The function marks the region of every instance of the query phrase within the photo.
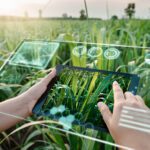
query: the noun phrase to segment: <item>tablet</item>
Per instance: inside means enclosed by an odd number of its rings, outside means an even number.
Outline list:
[[[124,92],[126,91],[130,91],[135,95],[138,87],[139,77],[134,74],[130,74],[100,70],[85,68],[77,67],[73,67],[58,65],[56,68],[57,72],[56,76],[49,84],[45,93],[41,97],[33,109],[33,113],[39,116],[43,116],[50,119],[57,121],[64,124],[63,127],[67,129],[72,129],[73,126],[76,125],[82,126],[88,128],[92,128],[98,130],[108,131],[106,126],[98,109],[97,103],[101,101],[106,103],[109,107],[112,112],[114,103],[113,98],[113,93],[112,84],[115,80],[119,83]]]

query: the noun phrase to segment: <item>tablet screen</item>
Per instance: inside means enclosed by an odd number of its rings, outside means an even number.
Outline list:
[[[67,124],[66,128],[70,129],[74,125],[76,124],[90,128],[107,130],[106,126],[98,110],[97,103],[101,101],[107,104],[112,112],[113,108],[113,96],[112,83],[117,80],[124,91],[130,91],[135,93],[138,85],[138,77],[135,75],[105,71],[100,70],[90,69],[75,67],[61,66],[57,66],[57,78],[52,86],[48,89],[44,97],[42,97],[33,110],[33,112],[39,115],[46,116],[52,119],[56,120],[65,124],[67,120],[72,123]],[[40,109],[41,110],[37,110],[37,108]]]

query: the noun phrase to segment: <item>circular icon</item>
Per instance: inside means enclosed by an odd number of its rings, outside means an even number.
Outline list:
[[[78,56],[76,57],[80,57],[83,56],[85,53],[86,55],[87,50],[85,46],[78,46],[74,48],[73,51],[73,55]]]
[[[104,53],[104,57],[107,59],[112,60],[117,59],[120,55],[120,51],[118,49],[114,48],[111,48],[107,49]]]
[[[101,55],[102,55],[103,50],[99,47],[92,47],[88,52],[88,56],[92,58],[95,58]]]
[[[145,63],[150,65],[150,53],[149,53],[145,55]]]

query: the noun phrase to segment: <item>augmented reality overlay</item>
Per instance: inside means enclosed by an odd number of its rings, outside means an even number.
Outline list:
[[[49,63],[52,58],[55,54],[59,46],[59,43],[46,42],[38,41],[36,42],[26,41],[22,43],[15,54],[11,59],[9,63],[12,65],[21,65],[27,67],[32,67],[41,69],[45,69]]]
[[[24,105],[19,107],[15,113],[9,113],[10,109],[18,105],[18,101],[8,108],[6,112],[0,110],[0,115],[6,117],[11,120],[21,120],[17,125],[5,132],[0,133],[0,150],[15,150],[19,149],[24,150],[28,149],[39,150],[111,150],[123,149],[131,150],[134,143],[141,147],[136,149],[146,150],[146,144],[150,145],[150,115],[148,107],[150,108],[150,7],[150,0],[49,0],[0,0],[0,103],[9,99],[11,104],[13,98],[18,100],[18,96],[25,92],[42,79],[48,75],[55,66],[66,66],[57,72],[57,77],[49,84],[47,89],[33,109],[32,115],[27,118],[21,117],[17,112],[22,111],[30,105]],[[141,102],[139,97],[133,96],[134,102],[127,99],[125,92],[122,97],[124,101],[117,105],[112,88],[113,80],[117,80],[124,92],[129,91],[142,97]],[[116,139],[111,137],[112,132],[109,133],[102,117],[103,112],[105,121],[111,120],[111,129],[117,133],[120,142],[124,134],[126,137],[121,141],[124,146],[117,145]],[[111,112],[108,118],[109,111],[100,109],[103,105],[96,102],[104,102],[109,108],[115,117],[111,118]],[[131,145],[125,144],[124,139],[128,140]],[[140,100],[142,109],[137,108]],[[35,96],[41,92],[31,92]],[[0,116],[0,126],[4,124]],[[25,93],[25,102],[29,101]],[[119,106],[123,103],[125,107]],[[12,125],[7,122],[7,126]],[[135,137],[131,136],[136,133]],[[112,122],[117,120],[117,123]]]
[[[33,110],[34,113],[38,115],[48,116],[52,119],[62,121],[66,124],[68,124],[68,129],[72,129],[72,123],[85,126],[90,128],[106,130],[106,125],[105,125],[97,107],[97,103],[101,101],[107,104],[112,112],[113,108],[113,96],[112,83],[117,80],[124,91],[130,91],[135,94],[137,90],[139,79],[136,75],[124,74],[115,73],[106,71],[96,71],[96,70],[80,68],[76,67],[72,68],[63,66],[57,66],[57,71],[59,72],[57,76],[56,83],[51,88],[46,91],[48,94],[41,98],[39,103],[35,107]],[[88,126],[88,124],[93,124],[92,126]],[[63,118],[67,116],[67,119]]]
[[[150,110],[146,109],[141,109],[133,107],[124,106],[121,113],[119,124],[119,126],[134,130],[135,130],[139,132],[148,133],[149,135],[150,131],[150,120],[149,122],[150,116]]]
[[[117,80],[125,92],[128,90],[135,94],[135,90],[145,101],[150,108],[149,98],[150,100],[150,89],[149,85],[150,81],[150,65],[149,61],[150,49],[147,47],[142,47],[119,45],[103,44],[97,43],[77,42],[61,40],[47,41],[36,41],[24,40],[14,53],[1,68],[0,75],[0,82],[5,86],[3,87],[9,86],[9,92],[13,91],[13,95],[5,93],[3,89],[0,89],[1,99],[3,100],[9,97],[13,97],[29,88],[32,84],[30,82],[46,75],[45,70],[53,66],[53,67],[59,64],[64,64],[68,66],[78,66],[84,68],[88,68],[101,70],[105,70],[107,73],[90,72],[76,69],[74,70],[67,68],[58,74],[58,78],[55,82],[54,86],[48,91],[49,95],[44,100],[44,104],[40,105],[39,110],[41,116],[45,116],[44,119],[58,120],[59,125],[51,125],[58,128],[63,129],[69,132],[70,130],[76,133],[86,134],[91,137],[100,138],[101,134],[97,131],[107,130],[101,115],[98,110],[97,106],[97,102],[102,101],[106,103],[112,111],[113,109],[113,101],[112,82]],[[124,73],[135,74],[140,80],[138,86],[137,80],[135,80],[129,76],[120,76],[120,73]],[[22,89],[20,85],[23,85],[28,88]],[[115,74],[109,73],[109,71],[117,72]]]
[[[140,78],[140,83],[138,87],[136,87],[138,90],[138,94],[142,96],[145,100],[146,104],[149,106],[148,100],[150,97],[149,89],[150,90],[149,84],[150,80],[150,65],[149,61],[150,49],[145,47],[140,47],[115,45],[92,43],[86,43],[61,41],[55,40],[54,42],[25,40],[18,47],[14,53],[6,62],[1,68],[0,75],[0,79],[1,83],[14,84],[25,84],[29,81],[28,76],[35,74],[34,75],[34,79],[36,76],[35,72],[45,69],[50,67],[48,66],[55,66],[58,64],[65,64],[69,66],[76,66],[93,68],[103,70],[118,72],[129,73],[138,75]],[[18,87],[12,87],[13,90],[18,91]],[[1,89],[1,95],[4,95],[5,95]],[[6,97],[4,96],[3,99]]]

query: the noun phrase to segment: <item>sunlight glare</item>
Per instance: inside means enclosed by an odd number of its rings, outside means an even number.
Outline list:
[[[32,4],[30,5],[37,4],[45,4],[50,0],[0,0],[0,12],[7,13],[12,12],[19,8],[19,7],[23,7],[21,6],[28,4],[28,5]]]
[[[0,0],[0,10],[4,12],[9,12],[13,10],[17,7],[17,3],[18,4],[16,0]]]

